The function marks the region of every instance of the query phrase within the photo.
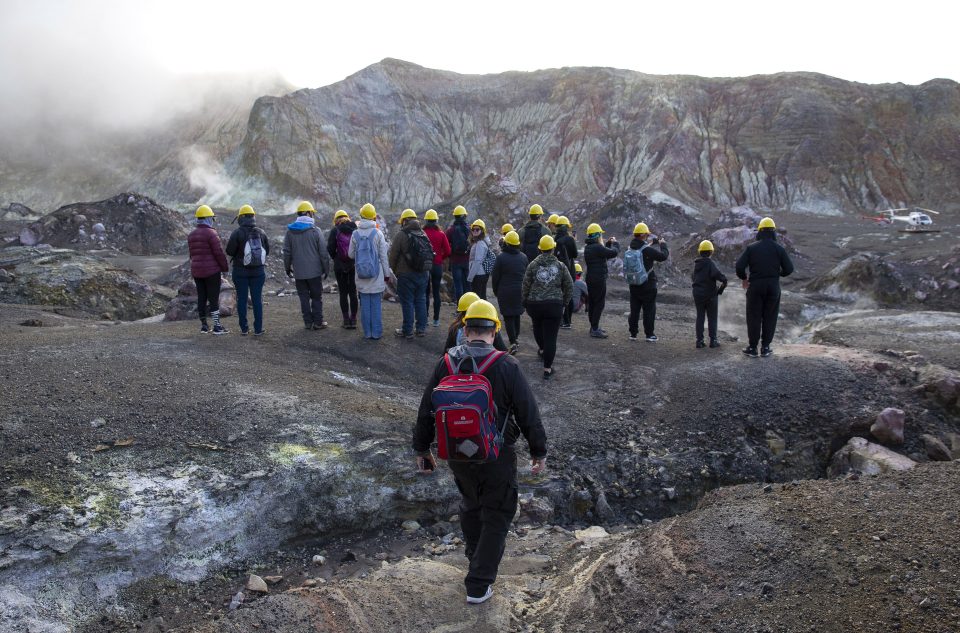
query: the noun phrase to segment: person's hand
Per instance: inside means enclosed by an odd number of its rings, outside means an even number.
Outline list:
[[[545,470],[546,466],[546,456],[541,458],[535,458],[531,459],[531,471],[532,475],[539,475]]]
[[[421,456],[415,457],[419,474],[432,474],[436,468],[436,461],[432,454],[425,456]]]
[[[748,280],[742,280],[741,283],[743,289],[748,289],[750,284]]]

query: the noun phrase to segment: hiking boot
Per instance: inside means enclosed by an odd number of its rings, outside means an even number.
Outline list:
[[[313,330],[313,324],[311,323],[306,323],[304,327],[305,327],[306,330]]]
[[[217,335],[223,335],[228,334],[228,330],[226,330],[223,326],[218,324],[219,325],[215,325],[212,331],[212,334]]]
[[[714,338],[710,340],[709,347],[712,348],[719,348],[721,345],[717,339],[715,338]]]
[[[759,357],[756,347],[752,346],[749,346],[742,350],[743,354],[747,355],[748,357],[757,358]]]
[[[351,318],[348,325],[347,329],[349,329],[353,330],[357,329],[356,318]]]
[[[468,595],[467,596],[466,600],[468,604],[480,604],[490,599],[493,595],[492,586],[488,586],[485,593],[481,596],[477,597]]]
[[[311,327],[308,329],[317,330],[322,330],[327,328],[328,327],[328,323],[324,321],[323,321],[319,323],[313,323]]]
[[[705,342],[701,339],[696,341],[696,348],[699,349],[705,348],[706,346]]]
[[[648,342],[654,343],[658,341],[658,337],[655,335],[648,335],[650,336],[646,336],[645,340]]]
[[[760,354],[761,357],[768,357],[772,355],[772,351],[770,347],[768,346],[763,346],[765,347],[761,347]]]
[[[398,328],[394,330],[395,336],[401,338],[409,339],[413,339],[414,337],[413,333],[405,333],[402,328]]]
[[[594,330],[590,330],[590,336],[594,338],[599,338],[604,339],[608,337],[602,330],[598,329]]]
[[[201,335],[202,334],[206,334],[210,332],[210,331],[209,327],[207,323],[202,323],[200,330]]]

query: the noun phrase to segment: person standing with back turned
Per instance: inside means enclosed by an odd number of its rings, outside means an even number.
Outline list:
[[[428,314],[430,305],[431,293],[434,305],[433,314],[433,326],[438,327],[439,323],[441,304],[441,285],[443,277],[443,262],[450,256],[451,248],[447,236],[438,225],[439,216],[434,209],[428,209],[424,215],[425,224],[424,231],[429,239],[434,252],[433,264],[430,274],[426,297]]]
[[[450,268],[453,284],[453,303],[457,303],[461,295],[468,291],[467,279],[469,268],[470,240],[471,232],[466,222],[467,210],[462,206],[458,205],[453,211],[454,220],[452,225],[447,229],[446,233],[451,249],[449,258]]]
[[[239,226],[231,234],[226,249],[226,254],[232,258],[233,269],[232,276],[237,296],[237,311],[241,335],[245,335],[249,332],[247,313],[248,293],[254,314],[254,336],[264,335],[263,322],[263,309],[262,292],[266,277],[265,262],[270,250],[266,234],[256,226],[254,209],[249,205],[243,205],[238,211],[237,221]]]
[[[629,337],[632,342],[638,340],[640,313],[642,308],[644,333],[646,342],[656,343],[658,339],[655,333],[656,307],[656,300],[658,292],[657,278],[654,268],[654,263],[666,261],[670,255],[665,240],[655,237],[650,245],[645,242],[650,236],[650,231],[646,224],[642,222],[635,225],[633,233],[634,237],[624,258],[624,271],[629,285],[630,295],[630,311],[628,319]],[[634,270],[640,270],[639,275],[646,278],[640,283],[633,283]]]
[[[220,322],[219,299],[221,287],[221,275],[229,270],[228,263],[223,251],[219,236],[212,224],[215,214],[209,206],[201,204],[195,212],[196,228],[188,235],[188,244],[191,272],[197,289],[198,307],[198,315],[201,322],[200,334],[210,333],[210,329],[206,318],[208,313],[213,320],[214,324],[212,333],[216,335],[228,334]]]
[[[413,434],[412,444],[419,473],[424,474],[434,473],[436,462],[430,448],[439,431],[433,404],[433,391],[451,371],[463,370],[474,365],[478,368],[490,363],[480,375],[489,382],[496,413],[495,423],[503,435],[503,443],[497,459],[480,463],[449,460],[449,464],[462,498],[460,516],[469,568],[465,581],[468,604],[480,604],[491,598],[508,531],[517,509],[518,491],[516,441],[522,433],[529,446],[533,476],[540,474],[546,467],[547,443],[536,400],[516,358],[494,351],[492,344],[500,324],[495,307],[488,302],[479,299],[468,307],[464,320],[465,343],[454,348],[436,365],[422,397]]]
[[[360,210],[360,220],[357,230],[352,233],[349,249],[349,256],[354,262],[356,281],[359,297],[361,323],[365,340],[379,340],[382,335],[382,295],[386,288],[386,281],[395,277],[388,264],[388,253],[386,241],[376,222],[377,214],[374,206],[367,202]]]
[[[746,315],[749,346],[743,350],[744,355],[755,358],[758,356],[757,345],[761,344],[759,356],[767,357],[773,354],[770,346],[773,339],[778,318],[781,293],[779,278],[790,275],[794,270],[794,266],[784,247],[776,241],[776,225],[770,217],[765,217],[759,222],[756,241],[748,246],[736,262],[736,273],[746,291]],[[746,274],[749,269],[749,280]]]
[[[587,237],[583,257],[587,267],[586,282],[590,299],[588,309],[590,324],[590,336],[596,338],[607,338],[607,334],[600,326],[600,320],[605,306],[606,284],[608,273],[607,260],[617,257],[619,252],[619,246],[615,237],[611,237],[605,245],[601,241],[603,231],[599,224],[593,223],[587,227]]]
[[[353,231],[357,230],[357,225],[351,219],[348,213],[343,210],[338,210],[333,217],[334,227],[327,236],[327,253],[333,261],[333,266],[338,288],[340,306],[343,318],[342,328],[347,329],[356,329],[356,322],[358,311],[358,299],[355,278],[354,262],[349,255],[349,247]],[[310,204],[305,202],[300,207]]]
[[[323,279],[328,276],[330,267],[328,254],[324,247],[322,231],[315,225],[315,211],[310,203],[302,203],[298,208],[296,221],[287,226],[287,232],[284,238],[283,252],[284,266],[287,275],[294,277],[304,324],[306,330],[321,330],[327,328],[327,322],[323,318]]]
[[[397,277],[397,293],[401,306],[403,322],[402,327],[395,330],[395,335],[407,339],[424,336],[427,325],[426,294],[429,272],[432,268],[434,255],[429,239],[422,229],[415,212],[411,209],[405,209],[400,217],[401,230],[391,243],[388,256],[391,270],[395,272]]]

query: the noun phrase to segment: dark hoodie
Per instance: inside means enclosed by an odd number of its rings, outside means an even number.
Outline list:
[[[748,246],[738,259],[736,263],[736,276],[741,279],[747,279],[747,269],[749,269],[749,281],[764,279],[778,280],[782,277],[790,275],[794,270],[794,266],[784,247],[776,241],[776,231],[768,229],[758,231],[756,241]]]
[[[243,263],[245,245],[251,233],[255,231],[260,234],[261,243],[265,253],[269,256],[270,248],[266,233],[257,227],[254,215],[243,215],[238,218],[238,228],[231,233],[225,250],[227,255],[232,258],[233,273],[242,276],[256,277],[263,273],[263,265],[246,267]]]
[[[613,242],[611,247],[606,246],[597,238],[587,238],[584,250],[583,255],[587,270],[585,276],[588,283],[596,281],[602,281],[607,279],[608,271],[607,260],[617,257],[619,253],[619,245]]]
[[[648,288],[655,287],[657,283],[657,278],[653,263],[666,261],[669,256],[669,251],[667,245],[662,241],[658,244],[659,249],[649,243],[642,253],[643,264],[648,273],[648,277],[645,283],[637,287],[639,288]],[[629,249],[634,250],[638,250],[646,243],[634,237],[629,244]]]
[[[344,260],[339,257],[337,248],[338,238],[340,234],[345,234],[349,236],[357,229],[357,224],[350,220],[345,220],[335,225],[333,229],[329,232],[327,239],[327,252],[334,263],[334,271],[337,273],[352,273],[354,270],[354,261],[350,259]]]
[[[572,277],[575,277],[575,261],[579,255],[576,240],[570,235],[566,226],[558,226],[555,236],[556,246],[555,255],[562,263],[566,265]]]
[[[283,255],[285,270],[292,271],[296,279],[302,280],[328,276],[330,267],[328,254],[323,246],[322,232],[314,223],[304,222],[301,217],[294,222],[288,225],[284,241]]]
[[[694,270],[691,276],[693,295],[695,299],[709,299],[714,297],[721,293],[727,284],[727,280],[711,257],[705,256],[699,256],[694,263]],[[721,282],[718,289],[716,282]]]

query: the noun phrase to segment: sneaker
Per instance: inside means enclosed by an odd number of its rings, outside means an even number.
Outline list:
[[[658,341],[658,337],[655,335],[646,336],[646,341],[649,342],[654,343]]]
[[[742,350],[743,354],[753,358],[757,358],[759,356],[756,347],[750,346]]]
[[[553,377],[553,376],[555,372],[552,367],[550,370],[544,370],[543,373],[543,378],[544,380],[548,380]]]
[[[772,351],[770,347],[768,346],[764,346],[766,347],[761,347],[760,354],[761,357],[768,357],[772,355]]]
[[[478,597],[470,596],[468,593],[466,600],[468,604],[480,604],[490,599],[493,595],[492,586],[488,586],[486,592],[482,596]]]
[[[262,336],[265,334],[265,330],[259,330],[261,331],[256,331],[252,334],[255,336]]]
[[[608,337],[602,330],[598,329],[596,330],[591,330],[590,332],[590,336],[594,338],[599,338],[604,339]]]
[[[210,332],[210,330],[208,324],[204,323],[201,325],[200,332],[202,334],[206,334]]]
[[[425,330],[418,330],[415,332],[415,336],[418,337],[424,337],[426,334]]]
[[[341,329],[351,329],[350,323],[349,320],[344,320],[341,327],[343,328]]]
[[[572,325],[570,324],[561,324],[560,327],[560,329],[572,329]]]
[[[328,327],[328,323],[324,321],[323,322],[317,323],[313,323],[311,327],[307,329],[318,330],[322,330],[327,328]]]
[[[221,325],[215,325],[212,331],[212,334],[217,335],[223,335],[228,334],[228,330],[227,330]]]
[[[413,333],[408,334],[403,331],[401,327],[394,330],[395,336],[400,338],[411,339],[414,337]]]
[[[348,323],[346,329],[349,329],[353,330],[357,329],[356,319],[351,319]]]
[[[314,330],[313,325],[312,323],[308,323],[304,326],[306,330]]]
[[[635,334],[630,334],[628,338],[629,338],[630,341],[636,341],[638,340],[638,336]]]
[[[242,336],[247,336],[249,332],[249,330],[247,329],[241,329],[240,334]]]
[[[702,340],[697,340],[696,343],[696,348],[699,349],[705,348],[706,346],[705,342]]]
[[[709,347],[712,348],[719,348],[721,345],[718,340],[714,338],[710,340]]]
[[[433,327],[439,327],[440,324],[439,319],[434,319],[432,323]]]
[[[508,353],[511,355],[515,355],[518,353],[519,349],[519,344],[517,343],[512,343],[508,349]]]

